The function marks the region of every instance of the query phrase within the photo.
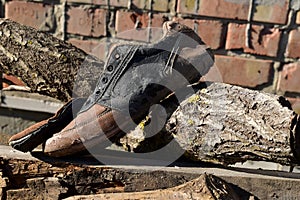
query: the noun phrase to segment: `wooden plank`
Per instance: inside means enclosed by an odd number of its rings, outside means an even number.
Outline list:
[[[238,194],[244,197],[248,197],[252,195],[262,199],[266,199],[276,195],[280,198],[291,198],[300,196],[300,192],[297,188],[300,183],[300,173],[291,173],[280,171],[255,169],[231,168],[227,168],[200,163],[191,167],[182,163],[180,167],[174,166],[167,167],[163,166],[120,166],[116,165],[112,166],[108,166],[99,164],[88,165],[83,163],[88,163],[88,156],[80,156],[56,159],[52,158],[47,159],[41,155],[39,151],[35,151],[35,155],[39,155],[44,161],[40,160],[28,153],[22,153],[12,149],[7,146],[0,146],[1,156],[0,158],[1,162],[0,168],[3,172],[4,176],[9,179],[9,189],[17,190],[21,188],[25,191],[28,186],[28,180],[44,177],[42,181],[49,181],[46,177],[55,177],[60,179],[55,181],[55,186],[58,182],[63,184],[65,188],[58,188],[63,194],[68,193],[69,197],[76,193],[85,195],[89,192],[96,191],[95,195],[104,192],[130,192],[161,189],[175,187],[197,178],[203,174],[212,174],[222,179],[233,186]],[[70,188],[77,188],[72,194]],[[40,184],[40,180],[32,180]],[[12,194],[20,193],[14,191]]]

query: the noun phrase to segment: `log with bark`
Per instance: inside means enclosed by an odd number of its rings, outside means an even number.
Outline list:
[[[102,72],[104,65],[103,61],[87,54],[83,51],[75,47],[70,44],[58,39],[51,35],[27,26],[22,25],[7,19],[0,19],[0,70],[5,73],[14,75],[22,79],[32,91],[52,97],[56,98],[62,101],[67,101],[73,97],[80,96],[86,96],[90,94],[94,88],[97,80],[97,76]]]
[[[300,143],[299,136],[300,131],[299,126],[299,116],[292,109],[290,104],[284,97],[222,83],[213,83],[201,89],[200,84],[197,92],[183,101],[177,109],[172,115],[167,124],[167,131],[174,134],[175,139],[186,152],[189,157],[198,160],[226,164],[232,164],[249,160],[258,160],[269,161],[289,165],[298,164],[300,159],[299,154],[300,150],[299,147]]]
[[[288,102],[282,97],[234,86],[218,83],[210,84],[206,89],[195,88],[199,90],[196,94],[187,98],[173,114],[167,123],[163,133],[172,134],[181,147],[186,150],[188,156],[198,160],[227,164],[249,160],[264,160],[286,164],[297,164],[300,158],[299,117],[292,110]],[[66,101],[75,96],[84,96],[90,94],[97,80],[103,69],[103,62],[95,57],[90,56],[73,46],[50,35],[5,19],[0,19],[0,64],[3,72],[19,76],[33,91]],[[163,102],[172,114],[177,104],[170,98]],[[167,136],[168,140],[173,139]]]

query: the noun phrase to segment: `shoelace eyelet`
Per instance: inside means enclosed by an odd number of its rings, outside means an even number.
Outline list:
[[[109,72],[112,72],[114,68],[112,65],[109,65],[107,68],[108,73]]]
[[[108,78],[107,77],[103,77],[102,79],[102,83],[105,84],[108,82]]]

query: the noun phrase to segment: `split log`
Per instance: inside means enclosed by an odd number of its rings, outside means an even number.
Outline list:
[[[104,63],[95,57],[87,55],[86,53],[70,44],[56,38],[51,35],[6,19],[0,19],[0,59],[1,71],[7,74],[12,74],[22,79],[32,91],[52,97],[63,101],[67,101],[73,97],[78,96],[87,96],[92,92],[98,79],[97,77],[103,72]]]
[[[191,158],[198,160],[226,164],[233,164],[237,162],[243,162],[247,160],[261,160],[279,163],[286,165],[291,165],[299,163],[299,147],[300,143],[299,136],[299,116],[293,112],[288,101],[283,97],[221,83],[214,83],[200,90],[180,104],[179,108],[175,111],[169,120],[167,126],[169,132],[173,133],[177,142],[186,150],[186,154]]]

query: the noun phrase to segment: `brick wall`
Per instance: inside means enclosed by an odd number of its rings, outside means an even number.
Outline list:
[[[300,64],[298,60],[300,56],[300,0],[294,0],[63,0],[53,0],[19,1],[15,0],[7,1],[2,0],[0,13],[3,17],[10,18],[21,23],[49,32],[60,38],[70,42],[76,46],[103,59],[104,60],[110,45],[121,40],[135,40],[145,42],[150,42],[158,39],[161,35],[161,30],[154,27],[160,27],[164,21],[176,19],[193,28],[202,38],[205,42],[215,50],[217,68],[211,71],[207,78],[212,80],[216,79],[216,74],[224,82],[284,95],[288,97],[294,105],[295,110],[299,108],[300,103]]]

